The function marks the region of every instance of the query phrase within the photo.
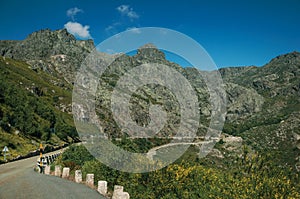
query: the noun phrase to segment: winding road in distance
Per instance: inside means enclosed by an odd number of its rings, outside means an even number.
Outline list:
[[[38,173],[33,170],[35,164],[38,156],[25,159],[0,165],[0,199],[106,199],[97,192],[97,191],[89,188],[83,184],[78,184],[74,182],[63,179],[58,177],[45,175]]]

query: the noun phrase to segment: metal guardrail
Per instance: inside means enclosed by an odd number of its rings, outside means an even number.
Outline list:
[[[37,165],[39,169],[40,173],[44,173],[45,172],[45,168],[48,164],[49,165],[54,162],[57,157],[61,155],[61,152],[57,153],[50,155],[45,156],[41,155],[41,157],[39,157],[37,161]]]

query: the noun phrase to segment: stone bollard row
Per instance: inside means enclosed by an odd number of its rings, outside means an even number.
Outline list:
[[[114,188],[112,199],[130,199],[130,195],[126,192],[124,192],[124,190],[123,186],[115,185]],[[65,178],[69,178],[70,172],[70,168],[66,167],[64,167],[62,173],[61,172],[61,166],[57,165],[55,167],[55,176]],[[97,190],[100,194],[106,196],[107,194],[107,181],[98,181],[98,185]],[[94,174],[87,174],[86,176],[86,180],[85,184],[90,187],[93,188],[94,188]],[[82,174],[81,170],[76,170],[75,173],[75,182],[77,183],[81,183],[82,181]],[[47,165],[45,170],[45,174],[50,174],[50,166]],[[48,171],[49,169],[49,173]]]

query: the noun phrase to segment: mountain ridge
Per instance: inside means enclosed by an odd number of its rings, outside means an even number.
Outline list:
[[[272,152],[279,162],[294,165],[300,160],[299,142],[296,138],[300,134],[299,129],[300,123],[296,116],[300,111],[300,104],[299,100],[300,92],[300,52],[293,52],[278,56],[262,67],[255,66],[222,68],[218,69],[223,79],[225,88],[228,98],[227,108],[228,112],[223,132],[228,135],[241,137],[244,143],[255,150],[262,152],[276,148]],[[76,72],[84,60],[93,50],[95,46],[92,40],[82,41],[78,40],[64,29],[53,31],[46,29],[30,34],[24,41],[0,41],[0,56],[23,60],[34,74],[44,71],[57,79],[49,83],[68,91],[70,96]],[[106,71],[106,78],[101,82],[101,86],[98,91],[98,97],[103,99],[98,105],[101,111],[98,113],[105,119],[106,131],[111,135],[119,135],[120,132],[111,117],[109,110],[109,95],[120,76],[134,67],[144,63],[154,62],[164,64],[173,68],[183,74],[192,84],[199,98],[200,112],[206,126],[210,120],[211,108],[208,99],[208,93],[200,74],[196,73],[193,68],[183,68],[177,64],[165,59],[164,53],[153,46],[146,46],[138,50],[137,54],[133,56],[123,55],[117,58]],[[152,86],[140,88],[131,102],[137,105],[133,111],[133,116],[139,125],[146,125],[149,121],[148,109],[149,101],[167,106],[166,102],[172,98],[164,88]],[[166,127],[165,132],[176,130],[177,124],[176,108],[168,108],[170,119],[174,124]],[[57,110],[62,111],[62,107],[70,107],[71,99],[68,99],[66,104],[58,105]],[[104,60],[113,56],[98,52],[97,56]],[[223,147],[216,149],[226,153],[230,153]],[[205,128],[200,128],[199,133],[205,133]],[[290,121],[292,125],[285,125],[284,121]],[[164,95],[163,99],[157,98],[159,94]],[[57,100],[63,97],[58,95]],[[285,156],[290,156],[287,161]],[[2,65],[5,67],[5,60]]]
[[[33,69],[41,69],[59,77],[66,80],[67,82],[71,83],[74,78],[74,74],[76,70],[80,67],[80,64],[84,59],[94,48],[94,44],[93,40],[77,40],[72,34],[68,33],[66,29],[52,31],[49,29],[44,29],[37,31],[30,34],[22,41],[0,41],[0,55],[6,57],[15,59],[25,61],[31,65]]]

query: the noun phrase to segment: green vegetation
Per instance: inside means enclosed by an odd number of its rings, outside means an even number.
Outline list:
[[[63,166],[67,166],[70,167],[71,165],[71,169],[74,169],[76,167],[82,167],[86,161],[90,161],[95,159],[94,158],[83,145],[77,145],[79,146],[72,145],[59,157],[58,162],[59,162],[63,164]]]
[[[272,162],[272,157],[268,155],[263,155],[254,154],[249,156],[246,149],[242,156],[222,169],[209,165],[204,164],[199,160],[192,159],[193,155],[189,154],[185,154],[183,158],[172,164],[162,169],[148,173],[138,174],[125,173],[109,168],[93,158],[83,146],[73,146],[64,152],[59,162],[64,165],[68,165],[72,162],[74,168],[83,170],[83,174],[91,173],[95,173],[95,183],[99,180],[106,180],[109,184],[109,190],[113,191],[113,185],[118,184],[124,186],[129,193],[132,199],[141,199],[146,198],[151,199],[162,198],[166,199],[181,198],[191,199],[206,198],[226,198],[230,199],[235,198],[300,198],[299,176],[289,168],[282,168]],[[191,151],[186,152],[191,153]]]
[[[9,158],[14,158],[20,155],[25,155],[30,151],[37,150],[39,141],[51,146],[62,144],[78,140],[76,130],[74,127],[71,115],[61,111],[57,108],[64,104],[70,104],[70,100],[71,96],[69,88],[65,87],[53,86],[49,81],[59,81],[54,78],[41,71],[32,71],[26,63],[6,58],[0,57],[0,133],[1,137],[0,144],[0,148],[6,145],[11,151]]]

